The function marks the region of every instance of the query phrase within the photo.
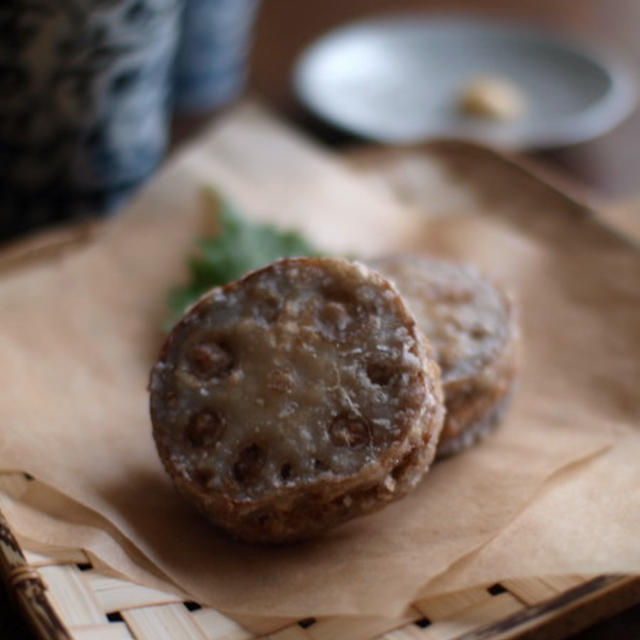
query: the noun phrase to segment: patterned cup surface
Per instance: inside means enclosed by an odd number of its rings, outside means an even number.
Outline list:
[[[0,237],[6,237],[41,224],[83,214],[107,212],[155,169],[165,151],[172,67],[178,40],[182,0],[15,0],[0,5],[0,166],[4,179],[0,192]]]
[[[225,104],[237,97],[245,85],[248,55],[253,27],[259,6],[259,0],[187,0],[183,17],[182,35],[177,55],[174,103],[176,110],[185,113],[208,110]]]

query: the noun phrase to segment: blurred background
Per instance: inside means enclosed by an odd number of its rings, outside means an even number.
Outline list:
[[[326,32],[347,22],[374,15],[402,11],[418,11],[437,16],[456,13],[483,18],[519,21],[531,26],[550,28],[570,38],[577,37],[590,43],[596,53],[602,47],[612,49],[627,61],[635,78],[640,81],[640,2],[636,0],[522,0],[515,2],[508,0],[390,0],[324,0],[316,2],[298,2],[294,0],[265,0],[258,15],[251,61],[249,90],[263,97],[285,116],[296,121],[327,141],[342,145],[355,142],[342,134],[318,126],[295,99],[291,76],[296,59],[311,42]],[[589,142],[570,147],[534,154],[548,166],[608,197],[632,195],[640,191],[640,114],[637,110],[613,131]]]
[[[392,0],[325,0],[307,3],[292,0],[67,0],[13,0],[0,6],[0,242],[59,222],[114,213],[153,174],[169,152],[200,131],[245,94],[260,99],[287,120],[340,151],[367,142],[420,142],[435,135],[473,137],[522,151],[565,179],[606,199],[636,197],[640,154],[640,114],[634,109],[640,80],[640,2],[636,0]],[[380,18],[367,34],[355,27],[338,43],[331,32],[352,22]],[[389,15],[409,12],[420,19],[411,19],[389,39]],[[444,16],[459,22],[446,27],[434,21]],[[490,84],[470,82],[488,73]],[[453,90],[465,94],[456,105]]]

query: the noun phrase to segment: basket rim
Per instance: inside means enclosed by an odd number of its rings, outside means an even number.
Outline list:
[[[27,561],[21,547],[12,531],[8,520],[0,508],[0,574],[7,587],[10,596],[14,599],[23,618],[37,637],[43,640],[72,640],[71,634],[54,609],[46,594],[46,585],[37,572]]]

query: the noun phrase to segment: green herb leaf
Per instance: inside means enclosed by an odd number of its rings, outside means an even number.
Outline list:
[[[187,284],[176,287],[169,292],[169,306],[172,314],[170,326],[180,317],[186,308],[212,287],[225,284],[242,276],[248,271],[262,267],[279,258],[298,256],[314,256],[320,254],[300,233],[290,230],[281,230],[273,225],[256,223],[243,218],[229,202],[222,198],[212,189],[208,188],[203,192],[213,218],[212,222],[217,231],[215,235],[198,238],[196,252],[188,258],[189,280]]]

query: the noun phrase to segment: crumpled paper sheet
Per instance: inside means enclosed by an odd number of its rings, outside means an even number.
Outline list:
[[[159,590],[186,596],[168,577],[162,574],[110,522],[94,511],[76,502],[67,496],[33,479],[27,479],[23,474],[0,474],[0,510],[11,519],[11,528],[20,531],[20,543],[31,551],[40,552],[57,558],[63,550],[100,548],[103,555],[111,557],[111,565],[105,565],[100,558],[89,553],[94,568],[109,573],[113,572],[112,566],[127,566],[127,577],[133,581]]]
[[[476,206],[493,214],[444,215],[430,222],[397,206],[387,190],[356,180],[336,162],[294,137],[251,106],[232,115],[214,134],[173,162],[120,218],[93,243],[55,259],[8,273],[0,282],[0,349],[4,365],[0,373],[0,471],[22,470],[91,511],[109,529],[103,536],[79,529],[89,523],[47,513],[46,501],[38,518],[38,496],[7,514],[18,533],[31,540],[61,540],[61,534],[125,576],[170,588],[172,583],[195,599],[229,613],[299,618],[311,615],[399,615],[418,594],[493,582],[507,576],[541,574],[527,556],[534,547],[549,558],[563,555],[562,572],[579,573],[593,569],[593,545],[584,544],[595,521],[601,550],[598,570],[619,570],[620,558],[612,547],[640,530],[640,518],[631,488],[612,501],[581,499],[579,508],[569,486],[593,486],[594,469],[619,484],[633,476],[625,465],[610,464],[624,439],[629,452],[637,443],[640,324],[640,260],[636,252],[595,227],[572,202],[499,160],[481,157],[483,170],[473,171],[473,153],[458,167],[445,156],[433,160],[452,184],[466,185]],[[514,404],[505,425],[478,447],[435,466],[414,494],[382,511],[344,526],[313,542],[281,548],[263,548],[232,542],[221,536],[176,495],[159,462],[151,439],[146,389],[147,376],[162,339],[161,324],[167,287],[183,276],[183,261],[199,223],[198,187],[212,182],[249,213],[300,227],[330,251],[377,253],[407,248],[466,258],[507,281],[520,297],[524,335],[523,371]],[[544,523],[563,519],[569,513],[573,524],[557,531],[574,533],[568,541],[538,534]],[[625,555],[629,570],[640,570],[637,555]]]
[[[538,498],[488,544],[468,558],[462,560],[423,589],[423,597],[457,590],[471,584],[481,583],[499,567],[502,580],[537,575],[571,575],[578,567],[582,574],[588,575],[637,573],[640,566],[640,546],[638,542],[640,515],[640,438],[635,434],[621,439],[611,450],[584,465],[570,466],[551,478],[543,487]],[[532,543],[526,553],[522,553],[521,539]],[[580,565],[576,566],[576,545],[580,550]]]

